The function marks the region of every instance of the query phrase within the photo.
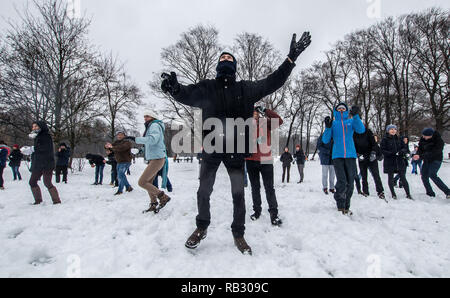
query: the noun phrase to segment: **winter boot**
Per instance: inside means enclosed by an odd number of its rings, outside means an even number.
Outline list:
[[[199,246],[201,241],[207,238],[207,230],[202,230],[198,228],[197,228],[193,234],[189,237],[185,244],[185,247],[189,249],[195,249]]]
[[[33,205],[38,205],[42,203],[42,196],[41,191],[39,186],[31,188],[31,189],[35,202]]]
[[[249,246],[243,236],[238,238],[234,238],[234,241],[235,245],[242,254],[247,255],[252,255],[252,251],[250,246]]]
[[[123,192],[118,191],[113,195],[115,196],[119,196],[123,194]]]
[[[346,215],[353,216],[353,212],[350,210],[345,210],[344,214]]]
[[[260,218],[261,214],[260,212],[255,212],[254,214],[250,216],[250,217],[252,221],[256,221]]]
[[[271,219],[271,222],[273,226],[278,226],[278,227],[282,225],[282,221],[278,216],[277,214],[272,214],[270,215]]]
[[[166,206],[171,200],[172,199],[163,192],[162,192],[158,195],[159,203],[159,208],[158,206],[157,212],[158,212]]]
[[[330,194],[329,193],[327,188],[326,188],[324,189],[323,190],[326,195]]]
[[[149,213],[153,212],[155,213],[157,212],[159,203],[157,202],[153,203],[151,203],[148,210],[147,210],[142,213],[146,214],[144,213]]]
[[[367,198],[371,195],[364,193],[362,193],[362,196],[366,198]]]
[[[378,193],[378,197],[383,200],[387,199],[386,198],[384,193],[380,193],[379,195]]]
[[[450,199],[450,195],[449,193],[446,197],[446,199]]]
[[[336,190],[334,189],[330,189],[330,192],[333,194],[337,193],[336,192]]]
[[[341,208],[339,208],[338,211],[339,212],[344,214],[345,215],[346,210]]]
[[[127,188],[126,191],[128,192],[132,192],[134,190],[131,186]]]
[[[57,191],[56,187],[52,187],[54,188],[49,189],[49,192],[54,205],[62,204],[61,203],[61,202],[58,191]]]

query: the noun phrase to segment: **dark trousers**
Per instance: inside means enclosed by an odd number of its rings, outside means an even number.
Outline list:
[[[370,172],[374,180],[376,187],[377,194],[380,194],[384,192],[384,189],[380,175],[378,163],[378,161],[371,162],[367,161],[363,161],[365,162],[359,162],[359,166],[362,178],[362,189],[364,194],[370,195],[369,191],[368,180],[368,170],[370,170]]]
[[[22,180],[22,179],[19,169],[21,167],[17,166],[11,166],[11,167],[13,174],[13,178],[15,182],[17,179]]]
[[[56,166],[55,173],[56,179],[56,183],[60,183],[61,180],[60,179],[61,174],[63,175],[63,179],[62,181],[67,183],[68,167],[69,166]]]
[[[117,165],[113,165],[111,171],[111,184],[114,184],[116,187],[119,186],[118,177],[117,169]]]
[[[234,238],[243,237],[245,230],[245,217],[246,213],[244,183],[244,169],[245,161],[243,156],[239,155],[235,156],[228,154],[214,154],[208,155],[204,154],[204,158],[202,162],[200,173],[200,186],[197,194],[198,212],[199,213],[196,219],[197,226],[199,229],[206,230],[210,224],[211,219],[210,208],[210,197],[213,191],[217,171],[221,163],[223,162],[228,172],[231,182],[231,190],[233,201],[234,210],[233,213],[233,222],[231,227]]]
[[[287,183],[291,182],[290,181],[290,174],[291,164],[286,165],[284,164],[283,164],[283,168],[282,181],[284,184],[286,176],[287,173]]]
[[[266,197],[269,207],[269,213],[274,216],[278,215],[278,205],[274,187],[274,168],[272,164],[265,164],[258,161],[252,161],[248,160],[246,163],[247,169],[252,191],[253,209],[257,214],[261,214],[262,210],[260,175],[262,177],[263,183],[265,189]]]
[[[431,179],[441,191],[443,191],[446,195],[450,195],[450,191],[446,184],[438,177],[438,173],[442,164],[442,162],[438,161],[431,162],[425,161],[423,164],[421,173],[422,175],[422,180],[427,192],[427,195],[431,196],[435,196],[435,193],[431,185],[429,180]]]
[[[32,174],[30,178],[29,185],[33,188],[38,187],[38,181],[42,179],[40,178],[43,177],[43,180],[45,187],[49,190],[55,187],[52,183],[53,171],[53,169],[49,170],[32,172]]]
[[[0,166],[0,187],[4,187],[4,183],[3,174],[5,167],[6,166]]]
[[[334,196],[337,203],[338,210],[339,209],[349,210],[351,205],[351,199],[353,194],[354,188],[355,178],[357,174],[357,168],[356,159],[344,159],[340,158],[333,161],[334,166],[337,180],[336,187],[336,192]]]
[[[406,178],[406,169],[403,169],[399,171],[398,175],[407,196],[410,196],[410,191],[409,184]],[[393,197],[395,197],[397,196],[395,190],[395,176],[394,178],[395,173],[388,173],[388,181],[390,190]]]

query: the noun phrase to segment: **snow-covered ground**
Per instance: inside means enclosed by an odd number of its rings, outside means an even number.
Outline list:
[[[438,198],[434,200],[427,198],[419,176],[408,175],[415,201],[406,200],[403,190],[398,190],[400,200],[386,203],[373,196],[369,198],[354,196],[352,209],[355,214],[352,219],[336,212],[334,199],[322,193],[320,166],[318,162],[308,162],[306,169],[306,183],[297,185],[298,173],[292,168],[293,184],[281,185],[280,164],[276,163],[276,189],[284,224],[282,228],[271,227],[267,211],[258,222],[247,221],[246,237],[254,252],[252,257],[241,255],[234,246],[230,229],[232,210],[229,179],[224,168],[220,169],[211,202],[213,218],[208,237],[196,252],[188,251],[183,244],[195,227],[198,164],[171,164],[170,177],[174,184],[173,201],[158,215],[141,213],[148,205],[147,194],[136,185],[144,164],[140,161],[132,167],[131,183],[136,189],[133,193],[113,198],[114,190],[107,186],[92,186],[94,172],[90,167],[82,173],[70,174],[70,184],[58,186],[64,204],[53,207],[47,192],[43,189],[45,204],[37,207],[31,206],[32,197],[26,181],[30,176],[22,166],[25,182],[12,183],[10,169],[5,169],[6,189],[0,193],[0,277],[69,277],[79,275],[83,277],[364,277],[368,276],[395,277],[450,277],[450,202],[437,190]],[[443,179],[450,183],[450,163],[446,162],[440,173]],[[247,214],[252,210],[250,190],[246,189]],[[109,168],[105,167],[105,178],[109,182]],[[386,175],[382,176],[388,195]]]

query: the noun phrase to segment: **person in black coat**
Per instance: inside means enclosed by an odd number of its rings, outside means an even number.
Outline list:
[[[436,195],[429,181],[431,179],[446,196],[447,199],[450,199],[450,190],[444,182],[438,177],[438,173],[441,167],[443,160],[443,151],[445,144],[440,134],[432,128],[427,128],[422,133],[422,137],[419,143],[419,148],[414,158],[415,161],[423,160],[423,164],[421,172],[422,176],[422,180],[427,192],[427,195],[434,198]]]
[[[394,125],[389,125],[387,128],[387,133],[385,137],[382,141],[380,146],[384,157],[384,173],[388,175],[388,179],[389,187],[392,193],[393,199],[397,199],[394,186],[395,185],[394,178],[394,174],[400,174],[400,180],[401,180],[408,199],[412,199],[410,192],[409,184],[406,178],[407,159],[410,152],[408,147],[403,141],[397,134],[397,127]]]
[[[303,183],[304,179],[304,170],[306,161],[306,157],[304,152],[300,145],[297,145],[296,147],[296,151],[294,154],[294,158],[297,164],[298,169],[300,177],[300,181],[298,182],[299,184]]]
[[[106,164],[110,165],[111,167],[111,180],[110,185],[116,187],[118,187],[119,186],[117,169],[117,162],[114,155],[114,152],[108,149],[106,149],[107,159]]]
[[[397,182],[399,187],[399,188],[403,188],[403,185],[401,181],[400,180],[400,174],[397,174],[394,178],[394,186],[397,186]],[[407,168],[409,167],[409,162],[411,155],[410,150],[409,152],[405,157],[405,161],[406,167],[404,168],[405,174],[406,177]],[[401,138],[402,142],[404,142],[407,146],[409,150],[409,137],[405,136],[402,136]]]
[[[59,146],[58,150],[55,154],[56,158],[57,158],[56,163],[55,178],[56,176],[56,183],[60,183],[61,179],[60,178],[61,174],[63,175],[63,179],[62,181],[67,184],[68,168],[71,154],[69,146],[68,148],[65,143],[61,143]]]
[[[364,196],[369,196],[368,175],[368,171],[369,169],[374,181],[376,186],[376,190],[378,195],[380,199],[385,199],[384,188],[381,179],[379,171],[378,161],[381,160],[383,156],[379,147],[371,130],[366,128],[366,132],[362,134],[354,133],[354,140],[355,146],[358,156],[359,164],[359,168],[361,173],[362,181],[362,192]]]
[[[282,179],[282,183],[285,183],[286,173],[287,175],[287,183],[290,183],[290,173],[291,165],[293,161],[294,160],[292,155],[289,151],[289,149],[287,146],[285,149],[285,152],[281,155],[280,160],[282,163],[283,170]]]
[[[23,158],[23,154],[22,154],[18,145],[14,145],[11,153],[9,159],[9,165],[11,168],[13,173],[13,177],[14,181],[18,180],[21,181],[22,177],[20,171],[21,162]]]
[[[106,162],[106,161],[103,156],[99,155],[92,154],[88,154],[87,153],[86,158],[91,166],[91,167],[95,168],[95,181],[92,185],[102,185],[103,181],[103,173]]]
[[[48,190],[54,204],[60,204],[61,202],[57,189],[52,183],[53,171],[55,167],[54,150],[53,141],[46,123],[42,121],[33,122],[32,133],[30,134],[30,138],[34,139],[34,151],[32,155],[31,174],[30,182],[29,182],[35,201],[34,205],[38,205],[42,203],[42,196],[40,188],[38,185],[38,181],[43,177],[44,184]]]
[[[295,66],[295,62],[300,55],[311,43],[311,37],[309,33],[305,32],[300,40],[294,35],[291,44],[291,49],[288,57],[279,68],[265,79],[257,81],[236,81],[237,61],[233,55],[225,52],[220,55],[216,79],[212,80],[203,80],[196,84],[185,86],[178,83],[177,76],[174,72],[162,75],[163,79],[161,86],[163,92],[168,93],[178,102],[185,105],[201,109],[204,123],[206,120],[219,119],[222,123],[214,125],[217,130],[219,125],[225,127],[226,119],[241,119],[248,120],[253,117],[255,103],[276,91],[284,85]],[[195,249],[206,236],[211,217],[210,212],[210,196],[213,190],[217,170],[222,162],[226,165],[231,181],[234,210],[232,229],[236,247],[243,253],[251,254],[251,249],[244,239],[245,229],[245,220],[244,177],[245,157],[250,155],[249,127],[242,131],[237,132],[237,127],[235,126],[223,131],[219,131],[218,135],[223,141],[223,147],[219,148],[220,144],[216,138],[208,144],[204,144],[205,150],[201,170],[199,190],[197,196],[199,213],[196,219],[197,229],[186,242],[186,248]],[[204,143],[208,142],[207,135],[211,133],[211,129],[203,130]],[[238,141],[241,135],[245,135],[245,139],[249,146],[244,146]],[[234,135],[234,141],[230,136]]]

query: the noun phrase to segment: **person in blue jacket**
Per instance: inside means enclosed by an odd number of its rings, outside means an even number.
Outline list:
[[[162,188],[167,188],[168,161],[164,135],[165,131],[164,123],[160,120],[158,120],[158,116],[150,111],[145,113],[144,117],[145,121],[145,131],[142,138],[128,137],[136,142],[136,144],[144,145],[145,161],[148,165],[138,182],[140,187],[144,189],[148,192],[151,201],[149,209],[145,211],[146,213],[151,212],[157,213],[169,203],[172,199],[163,191],[162,191],[153,185],[153,181],[162,169]]]
[[[344,103],[339,103],[335,109],[334,114],[334,122],[330,117],[326,117],[325,121],[326,129],[322,139],[323,143],[328,144],[332,139],[334,143],[332,157],[337,180],[336,187],[336,192],[334,196],[337,203],[338,211],[344,214],[351,214],[350,209],[352,194],[353,196],[355,178],[357,174],[357,154],[353,138],[354,132],[361,134],[365,133],[365,127],[359,116],[360,108],[356,105],[349,111],[348,106]]]

